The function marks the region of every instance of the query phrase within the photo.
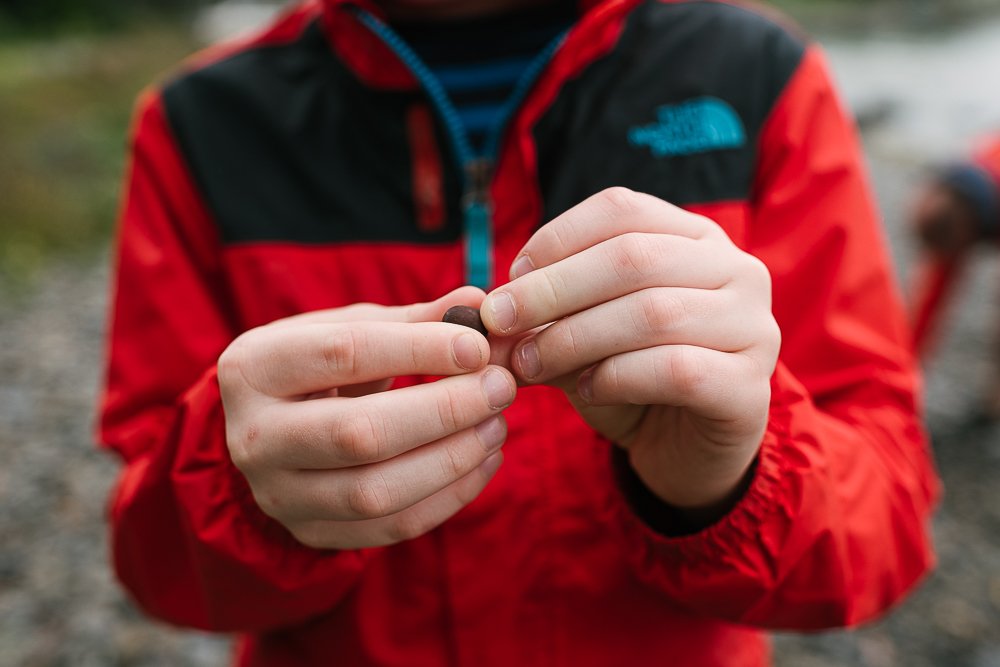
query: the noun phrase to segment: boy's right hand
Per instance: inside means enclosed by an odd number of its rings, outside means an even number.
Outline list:
[[[516,383],[507,369],[487,365],[491,353],[485,337],[467,328],[439,321],[446,309],[459,304],[477,307],[485,295],[475,288],[462,288],[432,303],[393,308],[366,304],[289,318],[244,333],[219,358],[218,370],[230,457],[246,477],[262,511],[282,523],[302,543],[315,548],[348,549],[386,545],[417,537],[436,527],[478,496],[500,465],[507,425],[500,413],[514,400]],[[437,382],[386,391],[395,377],[410,375],[447,375]]]

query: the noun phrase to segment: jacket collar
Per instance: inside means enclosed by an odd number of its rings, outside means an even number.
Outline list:
[[[352,14],[351,9],[359,9],[384,19],[384,14],[376,0],[313,0],[322,6],[323,23],[333,49],[338,55],[357,75],[366,85],[386,89],[413,89],[417,84],[413,76],[399,60],[378,37],[362,26]],[[581,16],[568,41],[582,42],[584,37],[578,33],[588,32],[613,15],[620,15],[641,2],[641,0],[578,0]],[[583,51],[589,50],[584,46]]]
[[[379,6],[376,0],[321,0],[325,11],[333,11],[346,5],[353,5],[361,8],[378,16],[383,15]],[[601,4],[608,4],[610,0],[577,0],[581,13],[583,13]]]

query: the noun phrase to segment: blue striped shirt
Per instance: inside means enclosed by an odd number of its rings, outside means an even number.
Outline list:
[[[501,118],[504,108],[518,82],[534,59],[554,39],[568,28],[576,18],[576,2],[572,0],[558,0],[544,5],[492,17],[428,23],[392,23],[393,27],[419,56],[438,79],[455,107],[474,151],[481,152],[489,131]]]

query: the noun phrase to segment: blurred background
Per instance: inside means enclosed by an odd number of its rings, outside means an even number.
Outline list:
[[[172,629],[145,619],[119,590],[108,567],[104,507],[118,464],[93,446],[94,408],[100,377],[110,241],[118,202],[132,102],[141,89],[200,46],[260,24],[277,9],[274,3],[207,2],[194,0],[0,0],[0,453],[0,666],[202,666],[226,664],[230,648],[227,639]],[[928,419],[947,494],[933,524],[941,559],[938,571],[891,616],[857,631],[775,637],[778,667],[891,666],[1000,667],[1000,427],[968,418],[998,370],[989,360],[1000,339],[1000,265],[995,251],[980,250],[964,276],[936,354],[927,366]],[[876,191],[901,282],[908,283],[916,247],[905,226],[914,191],[932,164],[964,156],[983,133],[1000,130],[1000,0],[788,0],[777,3],[825,45],[846,102],[859,120]]]

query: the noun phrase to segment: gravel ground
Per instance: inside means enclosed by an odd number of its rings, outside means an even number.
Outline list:
[[[0,665],[22,667],[193,666],[225,664],[229,649],[224,641],[195,634],[177,632],[149,622],[127,601],[109,569],[104,509],[117,468],[116,460],[93,447],[95,403],[100,374],[106,297],[107,269],[104,255],[68,261],[48,268],[30,292],[13,299],[0,293],[0,450],[5,454],[0,473],[0,635]]]
[[[0,291],[0,447],[4,454],[0,485],[0,666],[154,666],[203,667],[226,664],[230,644],[224,639],[175,630],[146,620],[119,590],[108,567],[104,507],[118,466],[113,458],[93,448],[94,404],[99,378],[107,279],[105,254],[63,261],[46,269],[28,292],[15,297]],[[1000,493],[994,478],[1000,470],[1000,428],[971,424],[967,418],[996,368],[985,361],[1000,324],[1000,266],[996,257],[985,253],[973,265],[936,359],[927,369],[928,416],[946,495],[933,523],[941,562],[936,572],[889,617],[857,631],[776,637],[776,667],[893,666],[1000,667]],[[866,137],[876,187],[900,275],[905,276],[912,250],[900,227],[906,200],[920,173],[919,161],[880,142],[877,130]]]
[[[104,255],[60,263],[45,271],[31,291],[15,299],[0,295],[0,443],[6,459],[0,474],[0,666],[212,666],[226,663],[229,647],[224,639],[173,630],[143,619],[117,587],[108,569],[104,507],[118,464],[91,446],[105,308],[106,262]],[[982,361],[1000,320],[996,292],[998,266],[994,257],[982,256],[968,276],[968,293],[955,309],[955,320],[942,342],[941,355],[928,370],[929,416],[947,494],[934,523],[941,563],[936,573],[890,617],[859,631],[776,638],[778,667],[886,666],[1000,667],[1000,504],[994,477],[1000,469],[1000,430],[963,423],[992,369]],[[900,235],[898,213],[918,173],[915,166],[875,158],[872,165],[888,225],[901,272],[907,263],[908,242]]]

